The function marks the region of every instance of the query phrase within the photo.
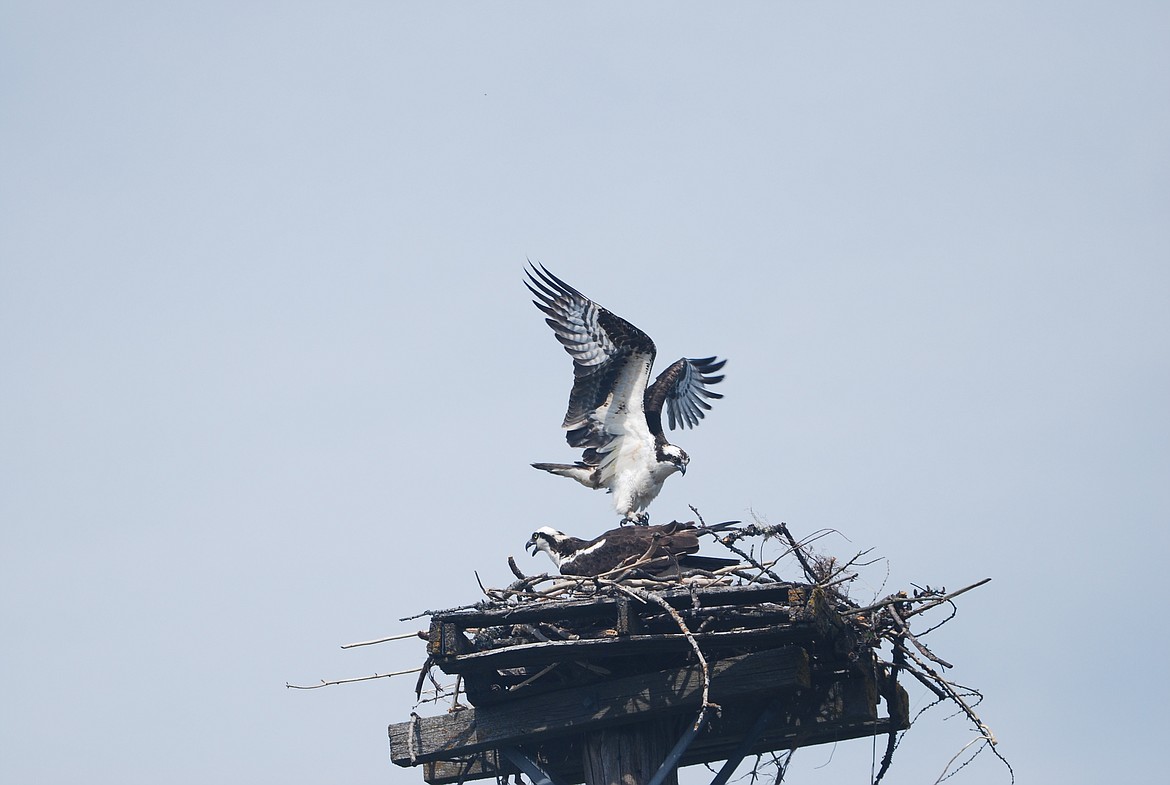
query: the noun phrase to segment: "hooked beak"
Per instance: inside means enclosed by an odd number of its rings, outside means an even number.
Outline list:
[[[535,556],[537,551],[536,538],[532,536],[525,546],[525,550],[531,551],[531,556]]]
[[[687,470],[687,466],[685,463],[681,463],[680,465],[679,463],[679,470],[682,475],[685,475]]]

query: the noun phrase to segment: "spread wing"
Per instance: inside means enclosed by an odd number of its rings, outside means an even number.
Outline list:
[[[724,395],[709,390],[708,386],[722,382],[724,375],[715,375],[727,362],[714,357],[695,359],[680,359],[663,371],[645,393],[645,408],[647,420],[653,433],[661,435],[661,412],[665,402],[669,425],[672,429],[696,426],[711,407],[704,399],[719,399]]]
[[[608,452],[614,439],[629,433],[631,424],[642,420],[643,397],[656,350],[652,340],[638,328],[603,308],[552,274],[545,267],[530,264],[525,284],[536,298],[533,302],[549,318],[545,320],[574,362],[574,382],[563,424],[570,446],[585,448],[585,462],[595,465],[602,460],[600,453]]]

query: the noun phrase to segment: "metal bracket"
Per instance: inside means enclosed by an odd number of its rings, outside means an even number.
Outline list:
[[[545,771],[539,764],[518,747],[514,746],[499,747],[497,751],[518,768],[532,780],[533,785],[564,785],[561,780]]]
[[[678,740],[647,785],[661,785],[670,774],[678,767],[678,763],[690,745],[706,725],[706,713],[702,713],[696,720]]]
[[[762,711],[751,728],[746,734],[711,782],[710,785],[725,785],[735,770],[763,733],[769,723],[779,711],[784,703],[784,699],[776,699],[769,703]]]

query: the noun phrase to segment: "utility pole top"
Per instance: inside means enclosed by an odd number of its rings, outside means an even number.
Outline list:
[[[473,608],[432,614],[427,649],[429,663],[460,679],[469,706],[456,705],[446,715],[413,718],[389,727],[392,762],[401,766],[423,766],[423,780],[434,785],[509,775],[523,770],[532,781],[552,785],[628,783],[671,785],[676,767],[728,759],[731,770],[746,755],[893,732],[909,726],[906,695],[887,666],[873,654],[878,641],[868,634],[865,618],[831,589],[807,584],[772,582],[737,585],[665,584],[644,588],[594,583],[590,593],[575,592],[570,599],[547,598],[493,603]]]

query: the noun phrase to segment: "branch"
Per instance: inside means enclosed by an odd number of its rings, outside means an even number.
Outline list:
[[[381,678],[385,678],[419,672],[421,668],[412,669],[381,674],[374,674],[370,676],[358,677],[329,681],[322,680],[321,683],[313,685],[296,685],[286,682],[286,688],[302,690],[318,689],[322,687],[371,680]]]
[[[899,614],[897,608],[897,603],[889,606],[887,609],[898,628],[900,636],[909,639],[922,654],[938,664],[945,668],[952,668],[953,665],[934,654],[911,633],[908,626],[904,620]]]
[[[932,596],[914,597],[905,596],[901,593],[892,595],[868,606],[852,611],[858,614],[871,612],[885,607],[893,603],[911,603],[920,602],[925,604],[906,613],[906,619],[949,601],[954,598],[975,588],[982,586],[991,581],[989,577],[954,592],[936,597]]]
[[[908,649],[904,649],[906,655],[914,661],[924,673],[928,675],[935,684],[947,694],[947,698],[959,706],[975,726],[980,733],[987,738],[988,742],[993,746],[997,744],[994,734],[980,719],[974,711],[958,693],[950,682],[944,679],[933,669]]]
[[[989,577],[956,591],[939,597],[932,602],[923,605],[905,614],[907,619],[913,616],[945,603],[956,597],[973,589],[984,585],[993,579]]]
[[[428,640],[428,635],[422,631],[405,633],[378,639],[341,645],[340,648],[346,649],[363,646],[379,644],[386,642],[411,638],[418,638],[424,640]]]
[[[957,751],[953,757],[948,762],[939,776],[931,785],[937,785],[950,776],[948,772],[956,760],[969,748],[974,744],[983,741],[994,745],[995,741],[983,736],[977,736]]]

